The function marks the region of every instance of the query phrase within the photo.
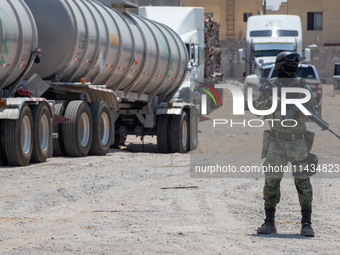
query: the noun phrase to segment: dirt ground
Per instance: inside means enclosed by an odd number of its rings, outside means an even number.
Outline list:
[[[111,150],[108,155],[101,157],[71,158],[52,158],[42,164],[33,164],[26,167],[0,167],[0,252],[6,254],[202,254],[338,254],[340,249],[340,179],[311,177],[314,190],[313,213],[312,220],[316,235],[313,239],[300,236],[300,212],[297,195],[292,178],[284,178],[281,187],[281,200],[277,209],[277,224],[278,234],[264,235],[257,235],[255,230],[262,224],[264,218],[262,192],[264,178],[190,178],[189,168],[190,162],[190,154],[158,154],[154,138],[146,138],[143,152],[141,141],[131,136],[122,150]],[[236,165],[259,165],[263,129],[220,127],[220,130],[211,130],[212,120],[200,123],[199,145],[198,152],[211,148],[212,152],[222,146],[230,156],[227,160]],[[322,164],[339,164],[340,141],[327,131],[321,131],[315,124],[308,124],[309,128],[318,134],[313,150],[319,157]],[[335,132],[340,133],[340,96],[334,97],[331,85],[325,85],[323,99],[323,117]],[[231,95],[225,92],[223,106],[207,117],[211,119],[220,117],[231,118]],[[161,189],[165,187],[177,187],[198,186],[185,189]],[[221,138],[219,143],[209,143],[212,136]],[[255,117],[248,111],[244,118],[249,119]]]

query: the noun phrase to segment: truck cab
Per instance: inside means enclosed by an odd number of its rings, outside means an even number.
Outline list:
[[[271,64],[275,63],[276,56],[283,51],[289,51],[296,52],[301,55],[302,53],[302,30],[300,17],[295,15],[260,15],[249,17],[247,22],[245,56],[246,66],[245,66],[246,75],[257,74],[258,77],[261,77],[262,65],[265,64]]]
[[[284,51],[296,52],[302,56],[302,29],[300,17],[295,15],[259,15],[250,17],[247,22],[245,56],[244,58],[243,49],[239,49],[239,60],[244,59],[246,76],[244,83],[244,88],[246,99],[248,87],[252,87],[254,92],[252,96],[256,98],[258,89],[260,86],[260,78],[267,78],[272,67],[274,66],[277,55]],[[306,48],[305,51],[305,61],[310,61],[310,49]]]

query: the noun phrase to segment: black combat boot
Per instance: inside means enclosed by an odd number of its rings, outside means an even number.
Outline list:
[[[314,237],[315,235],[314,231],[311,226],[311,214],[312,210],[310,209],[302,209],[301,212],[302,217],[301,222],[302,226],[301,231],[301,235],[306,236]]]
[[[260,234],[269,234],[272,232],[276,233],[275,220],[275,209],[273,208],[271,209],[265,209],[266,217],[265,222],[262,226],[257,229],[257,233]]]

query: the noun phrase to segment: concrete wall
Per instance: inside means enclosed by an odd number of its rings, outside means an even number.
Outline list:
[[[320,79],[326,79],[327,83],[332,84],[333,80],[334,64],[336,63],[340,63],[340,47],[318,47],[316,48],[311,48],[311,61],[308,63],[315,65],[319,75]],[[226,43],[227,46],[221,47],[222,53],[223,68],[224,76],[224,80],[229,78],[237,80],[241,80],[245,68],[245,64],[244,59],[240,64],[238,61],[238,52],[237,52],[239,48],[245,48],[244,41],[240,41],[228,40]]]
[[[333,83],[333,79],[334,65],[336,63],[340,63],[340,47],[320,47],[316,48],[311,48],[311,59],[310,64],[312,64],[316,66],[319,76],[323,79],[327,79],[327,83]]]
[[[224,79],[231,79],[238,80],[242,82],[243,82],[242,76],[245,69],[245,63],[244,61],[238,62],[238,49],[243,48],[244,50],[245,46],[245,42],[244,40],[240,41],[238,41],[231,39],[226,40],[221,46],[222,54],[222,63],[223,67]]]
[[[318,47],[316,48],[311,48],[311,61],[308,63],[315,65],[316,68],[321,79],[326,79],[328,83],[333,83],[334,63],[340,63],[340,47]],[[242,76],[245,69],[245,64],[244,60],[240,63],[238,60],[238,49],[242,48],[244,51],[245,47],[245,42],[228,39],[221,47],[222,53],[224,79],[229,79],[242,80]]]

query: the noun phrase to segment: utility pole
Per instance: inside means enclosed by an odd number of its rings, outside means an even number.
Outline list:
[[[287,2],[287,16],[288,14],[288,2],[290,1],[286,0]]]
[[[264,0],[263,11],[265,12],[263,12],[265,16],[266,14],[266,0]]]

